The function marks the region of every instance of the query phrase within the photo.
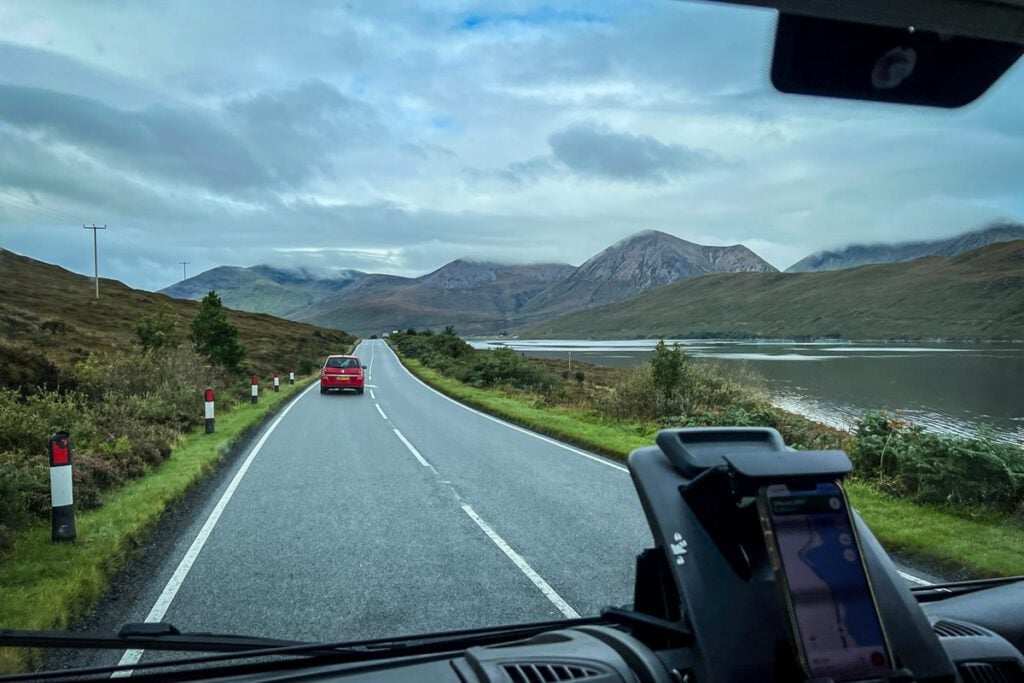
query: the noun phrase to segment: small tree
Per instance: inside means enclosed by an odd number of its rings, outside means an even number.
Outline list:
[[[668,346],[662,337],[658,342],[650,359],[651,375],[654,386],[657,392],[662,414],[670,412],[676,403],[676,399],[680,390],[684,374],[685,357],[678,345]]]
[[[139,344],[144,351],[160,349],[173,349],[179,346],[180,340],[176,332],[177,321],[168,307],[164,306],[154,315],[146,316],[136,325],[135,330]]]
[[[195,346],[197,352],[210,358],[212,362],[233,371],[237,371],[246,354],[246,349],[237,342],[237,329],[228,320],[224,312],[221,300],[214,291],[210,291],[202,300],[199,312],[192,322],[189,337]]]
[[[582,386],[585,379],[585,375],[583,371],[577,371],[574,373],[574,377],[578,385]]]
[[[448,324],[444,329],[442,333],[443,335],[452,336],[457,336],[457,332],[453,325]]]

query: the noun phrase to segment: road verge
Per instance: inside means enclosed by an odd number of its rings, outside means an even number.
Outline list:
[[[217,418],[217,434],[207,435],[201,425],[182,437],[169,458],[143,476],[104,494],[102,507],[78,514],[78,538],[76,543],[51,543],[49,522],[37,523],[19,534],[8,557],[0,566],[0,628],[57,630],[66,628],[89,611],[102,595],[114,573],[121,569],[164,512],[226,457],[242,451],[249,440],[269,419],[313,382],[314,378],[262,394],[259,404],[243,404]],[[41,651],[23,648],[0,648],[0,674],[27,670],[37,659]]]

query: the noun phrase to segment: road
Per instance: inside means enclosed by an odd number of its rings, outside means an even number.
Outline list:
[[[189,522],[116,600],[105,600],[89,627],[109,629],[126,622],[166,621],[181,629],[319,641],[357,639],[596,614],[603,606],[631,602],[635,554],[652,542],[631,480],[623,466],[476,412],[433,391],[411,375],[382,341],[363,341],[356,352],[369,367],[366,394],[320,394],[313,384],[269,424],[211,493],[189,513]],[[87,652],[62,660],[64,667],[148,661],[151,653]]]

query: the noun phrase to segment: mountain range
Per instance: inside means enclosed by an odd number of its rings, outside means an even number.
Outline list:
[[[575,313],[516,330],[521,337],[576,338],[818,338],[825,337],[861,340],[920,339],[995,340],[1020,340],[1024,335],[1024,240],[994,244],[953,256],[929,256],[904,263],[872,264],[844,270],[802,273],[730,273],[685,280],[641,294],[629,300]]]
[[[462,333],[491,334],[517,326],[604,304],[625,300],[642,292],[683,279],[724,272],[776,272],[775,268],[744,246],[703,246],[654,230],[638,233],[605,249],[577,267],[566,264],[540,264],[514,265],[459,259],[416,279],[344,270],[329,274],[276,268],[265,265],[248,268],[218,267],[161,290],[172,297],[197,299],[214,288],[227,306],[244,310],[269,312],[296,320],[345,329],[364,335],[395,329],[455,325]]]
[[[1012,223],[997,223],[982,229],[941,240],[908,242],[889,244],[851,245],[839,250],[817,252],[788,267],[785,272],[812,272],[844,269],[869,264],[902,262],[933,255],[952,256],[974,250],[990,244],[1024,239],[1024,225]]]

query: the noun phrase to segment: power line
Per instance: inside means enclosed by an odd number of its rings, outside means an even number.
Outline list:
[[[183,281],[187,279],[186,266],[190,264],[190,262],[184,261],[183,262],[179,262],[183,267],[183,277],[182,279]]]
[[[95,224],[91,226],[83,226],[84,229],[89,229],[93,231],[94,239],[94,268],[95,290],[95,294],[97,301],[99,298],[99,289],[98,266],[98,254],[97,231],[107,229],[107,225],[101,226],[96,226]]]

